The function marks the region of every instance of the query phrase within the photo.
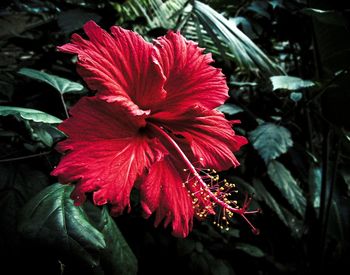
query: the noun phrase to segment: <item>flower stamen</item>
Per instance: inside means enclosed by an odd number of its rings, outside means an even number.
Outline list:
[[[246,215],[259,213],[259,210],[248,211],[252,198],[247,196],[242,207],[237,206],[237,201],[232,201],[228,199],[231,189],[235,188],[235,184],[227,182],[227,180],[220,180],[220,177],[214,169],[196,169],[175,141],[171,138],[170,134],[161,127],[153,123],[148,123],[149,129],[153,131],[171,153],[177,154],[185,165],[183,172],[188,172],[187,179],[182,185],[188,189],[188,193],[192,200],[192,206],[198,218],[204,218],[209,214],[214,214],[218,213],[218,218],[215,224],[220,228],[224,230],[223,221],[227,230],[229,223],[229,219],[233,217],[234,213],[240,215],[248,224],[254,234],[259,234],[259,230],[250,222]],[[215,211],[213,208],[218,208],[221,210]],[[232,192],[238,193],[237,189]]]

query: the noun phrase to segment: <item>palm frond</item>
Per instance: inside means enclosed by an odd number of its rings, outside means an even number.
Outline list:
[[[284,74],[283,70],[279,67],[248,37],[244,33],[238,29],[236,25],[227,19],[209,6],[199,1],[194,1],[193,13],[196,15],[201,25],[210,37],[213,40],[217,39],[222,41],[224,46],[229,49],[229,51],[233,56],[238,65],[243,67],[252,72],[266,76],[280,74]],[[216,44],[217,46],[221,45],[218,40]]]
[[[143,28],[136,30],[145,35],[151,30],[157,28],[180,30],[185,37],[198,42],[200,46],[205,48],[214,54],[221,57],[224,62],[234,61],[239,67],[248,73],[252,73],[263,76],[267,78],[273,75],[278,75],[285,74],[283,70],[278,66],[248,37],[241,31],[237,27],[234,23],[230,21],[206,4],[199,1],[177,0],[166,1],[158,0],[130,0],[122,5],[118,4],[117,10],[120,11],[121,17],[120,25],[124,23],[121,21],[134,20],[139,17],[144,17],[148,24]]]
[[[161,27],[165,29],[171,29],[176,23],[177,18],[173,15],[178,11],[182,11],[181,10],[186,4],[187,0],[173,0],[169,1],[155,0],[129,0],[122,4],[115,3],[114,6],[118,12],[120,16],[118,23],[122,24],[127,21],[134,20],[139,17],[142,17],[146,19],[147,24],[146,28],[147,30]]]

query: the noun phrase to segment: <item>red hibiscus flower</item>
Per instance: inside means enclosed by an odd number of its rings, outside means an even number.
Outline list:
[[[229,191],[234,185],[220,180],[217,174],[209,169],[224,170],[240,165],[233,153],[246,143],[246,138],[236,135],[232,129],[233,122],[227,121],[223,115],[214,109],[227,99],[228,88],[221,70],[210,65],[213,61],[210,54],[203,54],[203,50],[193,42],[187,40],[178,33],[172,32],[155,40],[153,44],[146,42],[136,33],[117,27],[111,27],[111,35],[91,21],[83,27],[89,41],[74,33],[70,43],[59,47],[60,51],[78,55],[77,70],[91,90],[97,91],[95,96],[82,98],[70,111],[71,116],[58,127],[67,134],[68,138],[58,144],[58,150],[64,154],[59,164],[52,174],[59,177],[61,183],[75,182],[75,188],[71,196],[76,205],[83,203],[88,192],[93,192],[93,200],[96,205],[110,204],[112,215],[121,214],[126,207],[130,210],[130,193],[133,187],[139,189],[142,208],[147,218],[154,212],[156,226],[164,219],[165,226],[171,223],[174,236],[186,237],[191,230],[194,215],[201,218],[219,211],[225,219],[237,213],[247,220],[246,215],[255,211],[247,211],[248,201],[240,209],[234,201],[230,201]]]

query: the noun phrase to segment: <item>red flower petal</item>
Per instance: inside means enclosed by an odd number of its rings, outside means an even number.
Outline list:
[[[234,208],[225,201],[225,187],[220,187],[220,182],[200,168],[213,168],[217,170],[224,170],[239,164],[233,153],[248,141],[243,137],[236,136],[231,127],[234,122],[228,122],[221,113],[212,109],[222,104],[228,98],[225,78],[220,70],[209,65],[213,61],[209,54],[204,55],[202,50],[194,42],[185,40],[180,34],[171,32],[156,41],[154,46],[144,41],[139,35],[118,27],[111,27],[112,36],[91,21],[83,26],[89,40],[84,39],[78,35],[73,35],[71,43],[58,48],[62,51],[78,55],[78,71],[92,90],[97,90],[96,97],[81,99],[71,111],[72,116],[58,127],[68,135],[68,139],[58,144],[58,150],[65,154],[57,168],[52,172],[63,183],[77,182],[72,196],[76,204],[83,203],[86,192],[93,192],[93,201],[98,205],[109,203],[112,205],[112,214],[120,214],[129,204],[130,192],[134,185],[140,189],[141,203],[147,217],[156,212],[156,226],[165,218],[165,226],[171,223],[174,236],[186,237],[192,228],[194,214],[200,218],[216,213],[213,204],[241,215],[249,222],[244,215],[249,212],[244,208],[240,209]]]
[[[154,43],[155,45],[154,58],[158,60],[166,79],[164,87],[167,93],[166,101],[163,103],[167,110],[178,111],[196,104],[199,104],[207,108],[212,109],[223,104],[228,97],[228,88],[226,84],[225,78],[220,69],[214,67],[208,64],[214,62],[210,54],[203,54],[203,49],[199,48],[196,43],[186,40],[180,33],[169,32],[166,36],[158,38]],[[158,109],[162,109],[161,105]]]
[[[226,120],[223,114],[215,110],[207,110],[200,106],[196,106],[193,108],[188,110],[180,116],[167,112],[158,113],[152,116],[155,119],[161,124],[168,128],[175,134],[179,134],[185,137],[189,144],[195,157],[199,160],[203,167],[206,167],[218,170],[226,170],[234,166],[240,165],[238,161],[233,153],[239,150],[241,146],[247,143],[246,137],[236,135],[232,128],[232,123]],[[184,152],[188,151],[188,148],[180,144]]]
[[[77,69],[79,73],[84,79],[92,90],[97,90],[97,96],[110,102],[131,99],[137,106],[132,106],[132,110],[141,115],[142,111],[138,110],[138,106],[145,111],[165,97],[166,93],[163,89],[164,78],[158,64],[152,61],[151,54],[153,50],[153,46],[136,33],[115,26],[111,28],[112,36],[104,30],[99,27],[95,22],[89,21],[84,26],[84,30],[90,40],[86,40],[74,33],[70,43],[57,48],[61,51],[78,55]]]
[[[94,202],[98,205],[109,203],[113,204],[112,214],[120,214],[129,204],[129,195],[135,181],[158,157],[160,153],[154,148],[158,148],[157,144],[139,132],[139,128],[145,124],[144,118],[126,115],[118,103],[110,103],[94,98],[84,98],[80,100],[71,110],[72,117],[63,122],[58,128],[68,134],[68,139],[59,143],[58,150],[66,154],[62,158],[58,166],[51,174],[59,177],[60,182],[65,183],[77,181],[72,197],[78,205],[85,200],[85,192],[94,192],[93,196]]]
[[[167,156],[161,161],[157,162],[151,166],[148,176],[143,181],[140,185],[141,203],[147,217],[156,210],[156,218],[155,223],[156,227],[165,217],[164,225],[165,227],[172,222],[172,232],[175,237],[186,237],[192,229],[194,212],[192,205],[192,201],[188,194],[187,189],[183,185],[183,180],[179,174],[172,160]]]

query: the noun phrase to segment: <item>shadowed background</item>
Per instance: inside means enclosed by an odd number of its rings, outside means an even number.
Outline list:
[[[39,274],[188,274],[309,274],[313,272],[336,272],[339,268],[348,266],[349,250],[350,141],[349,124],[349,62],[350,58],[349,9],[342,1],[288,0],[254,1],[250,0],[220,1],[163,1],[159,0],[95,1],[90,0],[36,1],[1,1],[0,8],[0,228],[1,264],[8,267],[9,275],[23,272]],[[53,146],[65,136],[54,127],[67,116],[67,111],[84,95],[92,95],[75,70],[75,58],[56,51],[56,46],[67,43],[73,31],[82,34],[82,25],[91,18],[107,30],[112,24],[136,31],[149,41],[166,33],[168,29],[178,30],[187,38],[193,40],[213,54],[214,66],[222,68],[230,88],[230,99],[219,109],[230,119],[238,119],[243,122],[235,129],[238,134],[246,136],[251,142],[239,152],[240,167],[223,172],[221,176],[236,184],[239,193],[233,197],[242,203],[246,194],[254,194],[252,208],[261,208],[263,213],[252,218],[253,223],[260,229],[260,236],[253,235],[247,225],[238,217],[232,220],[229,232],[214,225],[215,218],[201,222],[195,221],[193,232],[185,239],[174,238],[167,229],[153,227],[153,217],[147,220],[142,218],[137,191],[132,193],[132,212],[113,219],[109,216],[107,208],[98,208],[88,202],[82,207],[74,207],[69,197],[71,187],[55,184],[58,179],[48,176],[60,158]],[[29,109],[42,111],[33,114]]]

